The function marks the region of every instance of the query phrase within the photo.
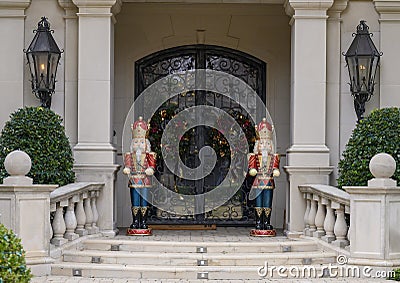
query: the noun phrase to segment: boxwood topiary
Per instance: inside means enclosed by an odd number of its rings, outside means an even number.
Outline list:
[[[366,186],[369,179],[374,178],[369,170],[369,161],[375,154],[384,152],[390,154],[395,160],[397,164],[396,170],[392,178],[399,182],[400,180],[400,108],[384,108],[372,111],[371,114],[359,122],[353,132],[344,150],[342,159],[339,162],[339,172],[338,185],[341,189],[344,186]]]
[[[4,158],[11,152],[18,149],[26,152],[32,158],[32,167],[28,176],[33,178],[35,184],[57,184],[61,186],[74,182],[75,176],[72,170],[73,164],[73,158],[71,148],[63,126],[61,117],[49,109],[41,107],[26,107],[11,114],[11,119],[7,121],[1,133],[0,140],[0,182],[8,175],[4,167]]]
[[[32,277],[30,270],[26,267],[25,256],[21,241],[12,231],[5,228],[3,224],[0,224],[0,282],[16,282],[20,283],[29,282]]]

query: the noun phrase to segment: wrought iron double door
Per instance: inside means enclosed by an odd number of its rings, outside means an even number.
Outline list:
[[[208,105],[222,109],[232,116],[242,128],[250,145],[252,151],[255,139],[254,123],[249,116],[238,103],[223,95],[214,92],[194,90],[181,93],[165,102],[152,117],[150,122],[149,137],[152,148],[157,154],[158,158],[155,176],[165,187],[174,192],[186,195],[200,195],[215,189],[226,176],[231,164],[231,154],[229,144],[224,135],[229,134],[206,126],[198,126],[187,131],[181,138],[179,144],[179,155],[183,163],[190,168],[196,168],[200,165],[199,150],[205,146],[211,146],[217,154],[217,160],[215,166],[209,175],[199,180],[190,180],[183,178],[181,174],[172,173],[166,166],[161,153],[161,138],[163,131],[170,120],[179,112],[190,107],[201,105]],[[226,48],[206,45],[194,45],[168,49],[148,56],[136,62],[135,95],[139,95],[149,86],[160,79],[171,74],[198,69],[208,69],[227,73],[241,79],[249,85],[260,97],[265,103],[266,84],[265,86],[266,70],[265,63],[247,54]],[[206,204],[204,198],[198,198],[194,206],[186,204],[180,200],[173,197],[163,201],[168,203],[168,212],[152,206],[149,220],[149,224],[214,224],[228,226],[251,225],[254,220],[253,202],[248,198],[253,178],[247,177],[233,197],[223,205],[210,211],[203,213]],[[151,191],[151,198],[157,198],[157,188]],[[241,92],[242,97],[247,94]]]

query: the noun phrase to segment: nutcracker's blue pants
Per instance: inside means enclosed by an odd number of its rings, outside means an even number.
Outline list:
[[[136,188],[130,188],[131,198],[132,207],[146,207],[148,204],[147,200],[148,194],[148,188],[140,188],[134,189]],[[140,194],[139,192],[140,190]]]
[[[264,207],[271,208],[272,206],[273,193],[273,189],[256,189],[256,195],[257,193],[256,202],[256,207]]]

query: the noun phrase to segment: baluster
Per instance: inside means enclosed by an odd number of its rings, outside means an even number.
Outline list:
[[[52,223],[50,223],[49,239],[50,243],[54,235],[52,225]],[[51,203],[50,206],[50,213],[56,212],[56,203]]]
[[[347,240],[349,241],[349,245],[351,245],[351,223],[349,223],[347,235]],[[350,206],[345,206],[345,214],[349,214],[350,217]]]
[[[52,224],[52,225],[54,236],[52,240],[51,239],[51,243],[57,246],[60,246],[64,244],[69,240],[65,239],[64,238],[64,234],[66,230],[66,227],[64,219],[63,211],[63,207],[68,205],[69,204],[64,202],[66,201],[62,201],[58,203],[57,202],[56,211]]]
[[[344,207],[343,205],[338,203],[332,202],[332,207],[337,210],[336,211],[336,220],[334,228],[334,233],[336,237],[336,240],[331,243],[334,245],[343,248],[349,244],[349,241],[346,239],[347,235],[348,228],[345,219]]]
[[[83,236],[88,234],[88,233],[84,228],[84,226],[86,222],[86,215],[85,213],[83,204],[84,200],[84,194],[80,194],[79,197],[75,210],[76,210],[75,213],[77,220],[77,227],[75,231],[79,236]]]
[[[327,242],[330,243],[336,239],[334,233],[334,229],[336,218],[335,220],[335,215],[330,202],[328,199],[323,198],[322,201],[326,206],[326,215],[324,223],[324,228],[326,235],[322,237],[322,241],[323,240]]]
[[[93,213],[92,211],[91,204],[91,198],[89,193],[87,191],[86,193],[86,197],[84,201],[84,208],[86,216],[86,222],[84,227],[88,232],[88,234],[92,234]]]
[[[318,202],[318,207],[315,219],[315,224],[317,229],[313,234],[314,237],[320,238],[325,235],[325,232],[323,227],[325,218],[325,209],[324,205],[323,205],[320,197],[316,195],[314,195],[314,200]]]
[[[309,216],[308,218],[309,228],[307,235],[308,236],[313,236],[313,233],[316,231],[315,220],[317,209],[317,204],[315,200],[314,199],[312,194],[310,194],[310,198],[311,204]]]
[[[80,236],[74,232],[77,226],[77,221],[75,213],[75,203],[79,201],[79,196],[73,196],[73,197],[69,199],[67,210],[65,214],[66,234],[65,232],[64,238],[68,239],[70,241],[77,239]]]
[[[99,228],[97,227],[97,223],[99,216],[96,203],[98,195],[98,191],[92,191],[90,192],[91,196],[91,204],[93,217],[92,224],[92,230],[93,234],[97,233],[99,232]]]
[[[305,229],[304,230],[304,235],[307,235],[309,228],[308,220],[310,209],[310,201],[307,196],[309,195],[306,193],[304,193],[304,197],[306,200],[306,210],[304,216]]]

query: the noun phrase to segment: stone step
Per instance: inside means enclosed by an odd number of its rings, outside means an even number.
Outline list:
[[[265,253],[292,252],[318,251],[318,244],[313,241],[301,240],[289,240],[285,238],[280,241],[265,241],[243,242],[213,242],[209,241],[201,242],[155,241],[110,239],[89,239],[84,242],[80,249],[85,250],[94,250],[109,251],[117,247],[120,251],[139,252],[154,252],[165,253],[169,252],[180,253],[197,253],[197,248],[206,247],[208,253]]]
[[[328,267],[324,265],[306,266],[310,271],[304,270],[304,266],[291,266],[283,270],[281,269],[279,273],[276,268],[271,271],[270,265],[268,274],[262,274],[266,277],[259,276],[259,272],[264,272],[264,266],[200,266],[195,267],[183,266],[169,266],[165,267],[161,266],[141,265],[134,266],[115,264],[100,264],[78,263],[58,263],[52,265],[52,275],[59,276],[74,276],[78,275],[83,277],[106,278],[119,278],[142,279],[155,279],[159,280],[170,279],[191,280],[201,279],[220,280],[227,279],[231,280],[240,279],[252,280],[251,279],[288,278],[318,278],[322,276],[322,270]],[[312,272],[304,276],[300,277],[305,272]]]
[[[336,259],[336,253],[323,251],[301,252],[277,253],[185,253],[171,253],[149,252],[104,251],[86,250],[84,251],[64,251],[63,256],[64,262],[96,263],[103,264],[140,265],[165,266],[195,266],[199,265],[220,266],[257,266],[262,265],[266,262],[275,265],[290,265],[313,264],[315,263],[322,264],[334,263]],[[199,261],[208,261],[206,262],[197,262]]]

